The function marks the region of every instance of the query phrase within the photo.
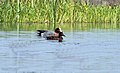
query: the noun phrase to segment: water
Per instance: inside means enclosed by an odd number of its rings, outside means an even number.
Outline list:
[[[57,41],[52,41],[46,40],[43,38],[38,37],[35,31],[20,31],[19,33],[16,31],[0,31],[0,73],[120,73],[120,47],[119,42],[120,44],[120,37],[119,39],[120,34],[119,30],[114,30],[98,29],[94,29],[90,31],[80,31],[76,30],[72,31],[66,31],[64,32],[66,36],[65,38],[64,36],[64,40],[61,44]]]

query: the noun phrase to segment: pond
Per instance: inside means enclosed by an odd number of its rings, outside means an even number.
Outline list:
[[[35,30],[30,31],[30,28],[26,30],[24,26],[20,31],[16,31],[16,29],[12,30],[7,29],[5,28],[0,30],[0,73],[119,73],[120,71],[120,44],[119,46],[120,40],[120,32],[119,28],[114,28],[117,26],[111,26],[109,23],[110,27],[107,24],[106,28],[96,28],[96,26],[89,28],[87,26],[83,27],[79,27],[77,26],[73,27],[69,27],[69,25],[62,26],[62,28],[66,36],[63,41],[64,42],[59,43],[58,41],[52,41],[46,40],[42,37],[38,37]],[[38,29],[37,27],[33,29]],[[91,24],[88,26],[92,26]],[[44,29],[43,27],[40,29]]]

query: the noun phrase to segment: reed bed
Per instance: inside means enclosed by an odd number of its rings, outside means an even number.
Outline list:
[[[99,6],[91,5],[84,3],[78,2],[74,2],[74,0],[19,0],[19,3],[18,0],[1,0],[0,5],[0,22],[38,22],[42,23],[55,24],[52,26],[56,27],[56,24],[59,23],[71,23],[75,22],[86,23],[115,23],[120,22],[120,6]]]

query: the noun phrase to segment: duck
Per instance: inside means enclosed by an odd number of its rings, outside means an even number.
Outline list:
[[[58,42],[62,42],[63,41],[63,37],[61,36],[65,36],[61,29],[62,28],[56,28],[54,32],[53,31],[45,30],[37,30],[38,34],[38,36],[43,36],[44,39],[45,38],[48,40],[58,40]],[[43,32],[43,35],[42,34]]]

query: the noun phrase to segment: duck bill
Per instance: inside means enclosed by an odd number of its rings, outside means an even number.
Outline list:
[[[66,37],[64,33],[63,34],[62,36]]]
[[[62,36],[66,37],[64,33],[63,32]]]

